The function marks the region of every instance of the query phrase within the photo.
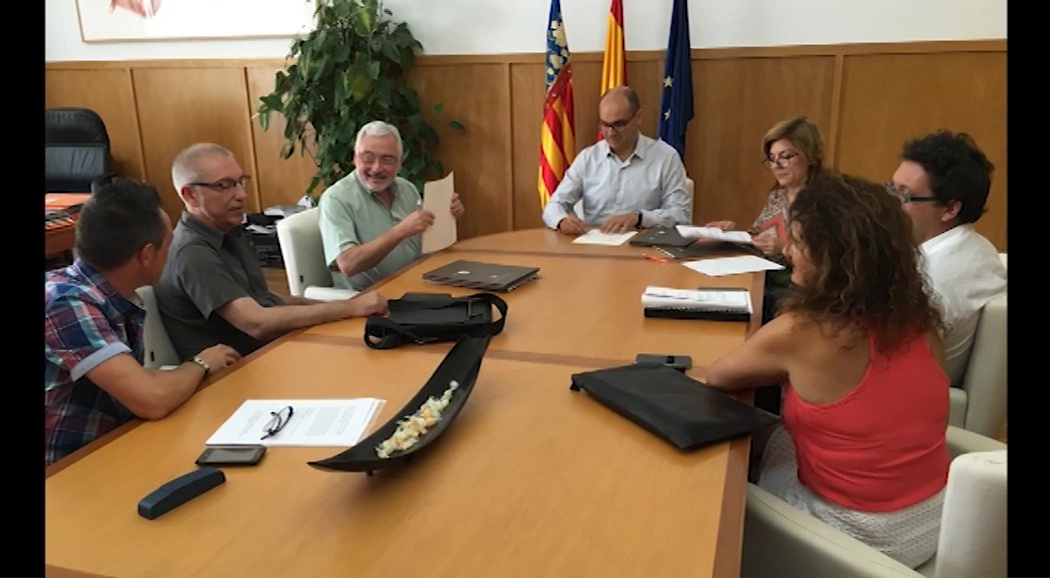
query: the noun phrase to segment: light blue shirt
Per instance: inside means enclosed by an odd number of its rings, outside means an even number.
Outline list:
[[[689,201],[685,186],[686,175],[684,166],[676,150],[665,142],[639,135],[634,152],[626,161],[620,161],[604,139],[581,151],[569,168],[545,207],[542,215],[544,223],[555,230],[559,222],[573,211],[574,205],[582,198],[583,220],[592,226],[599,226],[611,216],[628,212],[640,211],[642,215],[642,228],[690,223]]]

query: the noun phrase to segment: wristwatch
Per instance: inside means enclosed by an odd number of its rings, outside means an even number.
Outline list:
[[[636,229],[638,229],[642,228],[642,220],[643,216],[641,211],[639,211],[638,215],[638,219],[636,225]]]
[[[202,359],[198,356],[192,357],[192,361],[202,367],[206,375],[210,373],[210,366]]]

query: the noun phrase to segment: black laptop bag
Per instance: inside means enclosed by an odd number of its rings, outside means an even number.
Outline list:
[[[508,307],[505,301],[494,294],[485,292],[459,297],[438,293],[410,293],[404,294],[401,298],[388,301],[389,312],[386,316],[372,315],[366,319],[364,338],[365,344],[374,349],[391,349],[406,343],[424,344],[443,341],[455,341],[462,336],[494,336],[502,331],[505,323]],[[493,321],[493,307],[499,311],[500,318]]]

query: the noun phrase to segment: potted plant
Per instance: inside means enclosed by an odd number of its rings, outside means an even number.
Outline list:
[[[270,114],[275,112],[284,116],[286,123],[281,157],[286,160],[298,149],[301,154],[310,153],[318,170],[304,192],[315,202],[312,193],[319,184],[328,187],[353,171],[352,155],[357,131],[371,120],[383,120],[396,126],[402,134],[404,154],[400,175],[412,182],[421,190],[423,182],[431,176],[443,176],[443,166],[433,155],[439,140],[437,132],[423,117],[416,91],[405,79],[413,64],[416,50],[422,48],[405,23],[391,21],[392,12],[382,7],[382,0],[318,0],[314,31],[293,41],[288,57],[289,66],[276,74],[274,90],[261,98],[258,114],[261,127],[268,131]],[[461,123],[450,121],[451,128],[463,129]],[[442,106],[439,102],[433,109],[440,114]]]

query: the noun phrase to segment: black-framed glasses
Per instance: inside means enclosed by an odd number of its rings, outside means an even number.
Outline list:
[[[242,175],[236,179],[228,178],[213,182],[198,182],[188,183],[192,186],[202,186],[223,192],[227,192],[239,186],[244,188],[251,177],[248,175]]]
[[[598,124],[600,130],[606,130],[618,132],[622,131],[629,123],[630,121],[634,119],[638,113],[637,111],[630,116],[630,117],[609,123],[607,123],[599,119]]]
[[[938,198],[934,196],[918,196],[906,191],[902,191],[895,186],[892,181],[887,181],[885,184],[886,189],[904,203],[919,202],[939,202]]]
[[[289,405],[276,412],[271,412],[271,418],[264,427],[265,434],[259,439],[265,440],[278,434],[289,422],[294,412],[293,407]]]
[[[372,153],[366,152],[356,156],[356,160],[368,165],[373,164],[377,159],[383,166],[392,166],[396,164],[399,159],[397,156],[387,155],[378,156]]]
[[[764,158],[762,162],[765,167],[770,169],[776,166],[780,168],[787,168],[789,165],[792,159],[799,155],[796,153],[787,153],[775,158],[771,157]]]

